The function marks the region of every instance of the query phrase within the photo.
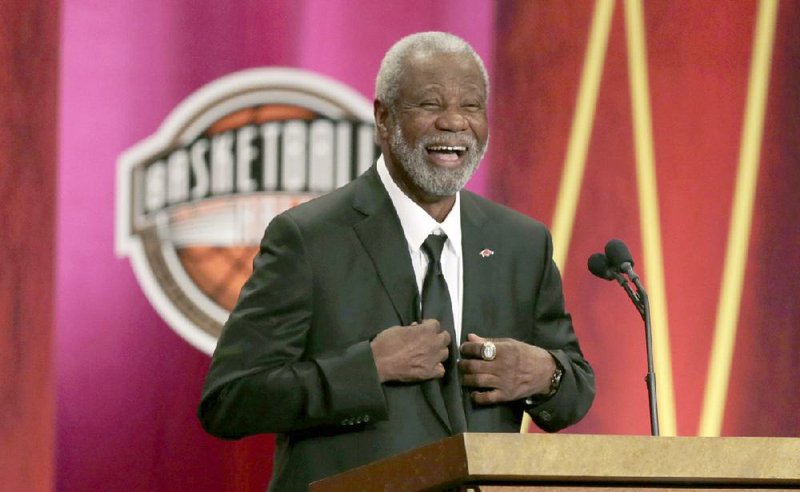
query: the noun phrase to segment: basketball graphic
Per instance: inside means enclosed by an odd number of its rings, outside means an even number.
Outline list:
[[[177,250],[182,265],[191,279],[203,293],[227,311],[232,311],[241,288],[252,272],[252,262],[258,251],[257,245],[195,245],[187,244]],[[249,125],[259,125],[268,121],[312,120],[319,115],[306,108],[295,106],[273,104],[254,108],[247,108],[230,114],[211,124],[204,136],[208,137]],[[289,203],[289,207],[299,204],[301,200]]]
[[[351,89],[321,75],[292,69],[267,68],[241,71],[206,85],[175,108],[154,135],[123,153],[118,164],[116,245],[118,255],[129,257],[138,280],[152,305],[178,334],[202,351],[210,354],[243,285],[252,272],[252,264],[268,222],[283,211],[345,184],[372,165],[376,154],[371,103]]]

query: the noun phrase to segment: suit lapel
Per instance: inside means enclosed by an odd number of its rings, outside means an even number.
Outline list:
[[[355,232],[372,261],[382,284],[388,295],[403,325],[408,325],[415,320],[415,307],[418,301],[415,276],[409,257],[407,245],[399,220],[373,166],[359,183],[355,196],[354,207],[367,216],[354,225]]]
[[[490,280],[494,277],[493,272],[494,261],[492,257],[496,248],[494,244],[495,239],[483,231],[487,217],[472,195],[466,192],[462,192],[461,200],[462,206],[462,237],[463,281],[464,291],[463,295],[461,343],[466,341],[467,334],[471,332],[484,335],[491,329],[489,314],[485,311],[486,305],[484,300],[490,298],[492,287]]]
[[[463,294],[462,317],[461,344],[466,341],[468,333],[475,333],[486,337],[492,328],[491,317],[487,300],[492,298],[492,283],[494,262],[492,257],[494,253],[488,253],[496,250],[495,239],[483,229],[488,218],[473,196],[466,192],[462,192],[461,196],[462,212],[462,222]],[[472,418],[473,404],[469,397],[468,393],[464,392],[463,400],[468,430]]]
[[[395,210],[373,166],[367,171],[358,185],[354,202],[354,208],[367,216],[354,225],[354,229],[375,267],[382,284],[388,295],[403,325],[408,325],[417,320],[417,308],[419,301],[415,277],[409,256],[407,243]],[[420,384],[423,394],[443,425],[452,432],[438,380],[430,380]]]

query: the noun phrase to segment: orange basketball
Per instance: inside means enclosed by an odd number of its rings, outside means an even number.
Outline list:
[[[189,276],[204,294],[224,309],[230,311],[235,306],[240,290],[252,272],[252,262],[258,251],[258,244],[225,246],[199,244],[180,247],[177,251],[181,264]],[[317,116],[314,112],[306,108],[291,105],[269,104],[254,108],[247,108],[227,115],[209,126],[204,135],[209,137],[215,134],[237,129],[247,125],[260,124],[270,121],[301,120],[311,120]]]

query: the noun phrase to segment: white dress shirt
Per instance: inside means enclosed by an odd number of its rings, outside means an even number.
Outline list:
[[[424,241],[430,234],[446,234],[447,238],[440,261],[445,279],[447,283],[453,310],[454,327],[456,336],[456,345],[460,344],[462,316],[463,292],[463,277],[461,232],[460,193],[456,194],[455,204],[443,222],[439,223],[401,190],[392,178],[382,155],[377,160],[377,172],[393,204],[399,218],[406,240],[411,261],[416,277],[418,292],[422,293],[422,286],[428,263],[428,256],[421,248]]]

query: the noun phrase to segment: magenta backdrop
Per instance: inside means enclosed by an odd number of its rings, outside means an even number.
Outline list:
[[[505,1],[240,0],[143,0],[138,2],[66,0],[62,8],[56,294],[57,490],[264,490],[271,472],[273,436],[259,436],[230,444],[204,435],[194,414],[209,359],[173,333],[150,306],[135,279],[129,260],[115,258],[113,241],[116,161],[121,152],[154,133],[171,110],[192,92],[222,76],[249,67],[284,66],[306,69],[337,79],[371,99],[375,75],[383,52],[402,35],[423,30],[449,30],[471,41],[496,77],[491,109],[495,167],[486,161],[469,187],[551,223],[595,0]],[[652,106],[671,325],[680,435],[696,434],[719,286],[749,66],[756,2],[690,3],[655,0],[644,2]],[[798,435],[797,378],[800,312],[797,307],[798,244],[798,80],[797,3],[785,0],[780,7],[748,273],[723,435]],[[641,259],[635,187],[623,2],[616,2],[584,186],[565,274],[565,288],[578,333],[598,373],[599,396],[589,416],[571,432],[648,433],[643,377],[644,353],[639,321],[620,290],[592,278],[581,264],[611,236],[623,235]]]
[[[57,420],[57,490],[262,490],[270,475],[272,439],[270,435],[232,444],[203,435],[193,415],[209,358],[188,345],[168,328],[145,298],[134,277],[129,261],[115,258],[113,241],[116,161],[121,152],[152,133],[179,102],[201,86],[231,72],[256,66],[290,66],[318,72],[346,83],[371,99],[375,75],[383,52],[402,35],[423,30],[447,30],[468,39],[491,67],[492,3],[478,0],[391,2],[329,0],[281,1],[156,0],[95,2],[74,0],[63,2],[57,252],[56,336]],[[483,192],[483,173],[469,186]]]

